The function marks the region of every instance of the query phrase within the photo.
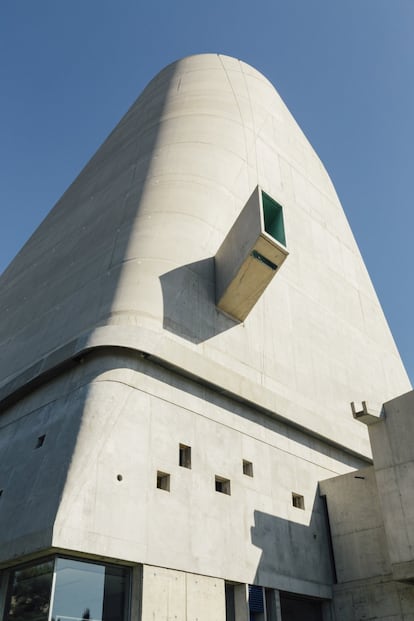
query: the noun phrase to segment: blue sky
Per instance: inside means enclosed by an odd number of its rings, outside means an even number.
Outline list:
[[[412,283],[412,240],[414,217],[412,192],[414,129],[414,0],[211,0],[207,3],[185,0],[153,0],[149,3],[137,0],[1,0],[0,13],[0,272],[3,270],[153,75],[170,62],[186,55],[204,52],[219,52],[238,57],[256,67],[272,81],[324,163],[333,180],[410,376],[414,380],[414,335],[412,327],[413,290]]]

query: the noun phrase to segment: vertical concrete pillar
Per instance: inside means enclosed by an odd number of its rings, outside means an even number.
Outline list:
[[[236,621],[249,621],[248,591],[248,586],[245,584],[235,585],[234,592],[235,614]]]
[[[282,621],[281,607],[279,590],[274,590],[273,593],[274,593],[275,611],[275,621]]]
[[[141,621],[142,613],[142,594],[143,572],[142,565],[140,565],[132,568],[132,575],[130,615],[130,621]]]

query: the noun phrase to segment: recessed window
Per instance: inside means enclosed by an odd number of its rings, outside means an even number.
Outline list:
[[[179,466],[186,468],[191,469],[191,447],[183,444],[179,444]]]
[[[1,497],[3,493],[3,489],[0,489],[0,495]]]
[[[305,509],[304,496],[299,494],[295,493],[292,492],[292,505],[297,508],[304,510]]]
[[[231,494],[230,484],[230,480],[216,475],[215,478],[215,489],[217,492],[229,495]]]
[[[281,205],[279,204],[264,192],[262,190],[262,198],[264,222],[264,227],[266,232],[279,242],[286,246],[286,241],[283,216],[283,211]]]
[[[160,489],[167,491],[170,491],[170,474],[159,471],[157,471],[157,488]]]
[[[35,447],[37,449],[43,446],[46,436],[46,434],[39,436],[37,439]]]
[[[247,476],[253,477],[253,463],[247,460],[243,460],[242,465],[243,463],[243,474]]]

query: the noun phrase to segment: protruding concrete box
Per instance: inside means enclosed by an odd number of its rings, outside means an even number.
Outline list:
[[[215,259],[216,265],[216,301],[218,308],[239,321],[244,321],[288,255],[284,228],[283,211],[281,206],[257,186],[217,252]]]

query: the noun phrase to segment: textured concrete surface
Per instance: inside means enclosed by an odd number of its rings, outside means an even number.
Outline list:
[[[409,620],[414,619],[414,549],[412,539],[414,504],[413,499],[413,465],[414,457],[412,447],[413,430],[414,392],[412,391],[384,404],[380,417],[366,415],[360,417],[368,427],[374,462],[373,466],[321,482],[321,493],[326,494],[338,584],[334,589],[334,607],[338,619],[346,621],[356,621],[360,619]]]
[[[133,354],[115,356],[113,350],[94,354],[20,401],[1,416],[1,461],[8,464],[0,513],[1,559],[3,564],[43,549],[55,548],[134,563],[144,563],[245,583],[250,583],[323,597],[330,597],[332,579],[325,519],[317,492],[317,481],[361,466],[361,460],[189,380]],[[179,444],[192,447],[192,469],[179,467]],[[216,493],[214,481],[216,474],[231,480],[231,496]],[[156,487],[156,471],[169,472],[171,479],[169,493]],[[292,507],[292,492],[304,495],[305,510]],[[242,459],[252,462],[254,477],[243,475]],[[40,536],[38,523],[47,531],[47,537]],[[42,447],[36,448],[40,436],[45,436]]]
[[[413,532],[414,520],[414,453],[413,449],[414,427],[414,390],[384,404],[383,416],[377,424],[369,426],[369,433],[374,459],[375,472],[388,546],[388,550],[393,574],[396,580],[414,580],[414,536]]]
[[[383,521],[374,468],[370,467],[322,482],[320,486],[322,494],[326,494],[327,500],[338,582],[343,583],[391,574]]]
[[[155,619],[184,619],[202,621],[226,621],[225,610],[224,584],[223,580],[164,569],[144,566],[143,579],[142,621],[151,621]]]
[[[362,584],[346,584],[334,587],[333,613],[335,621],[359,621],[373,619],[380,621],[412,621],[414,617],[414,590],[412,586],[380,579],[375,581],[368,581]]]

